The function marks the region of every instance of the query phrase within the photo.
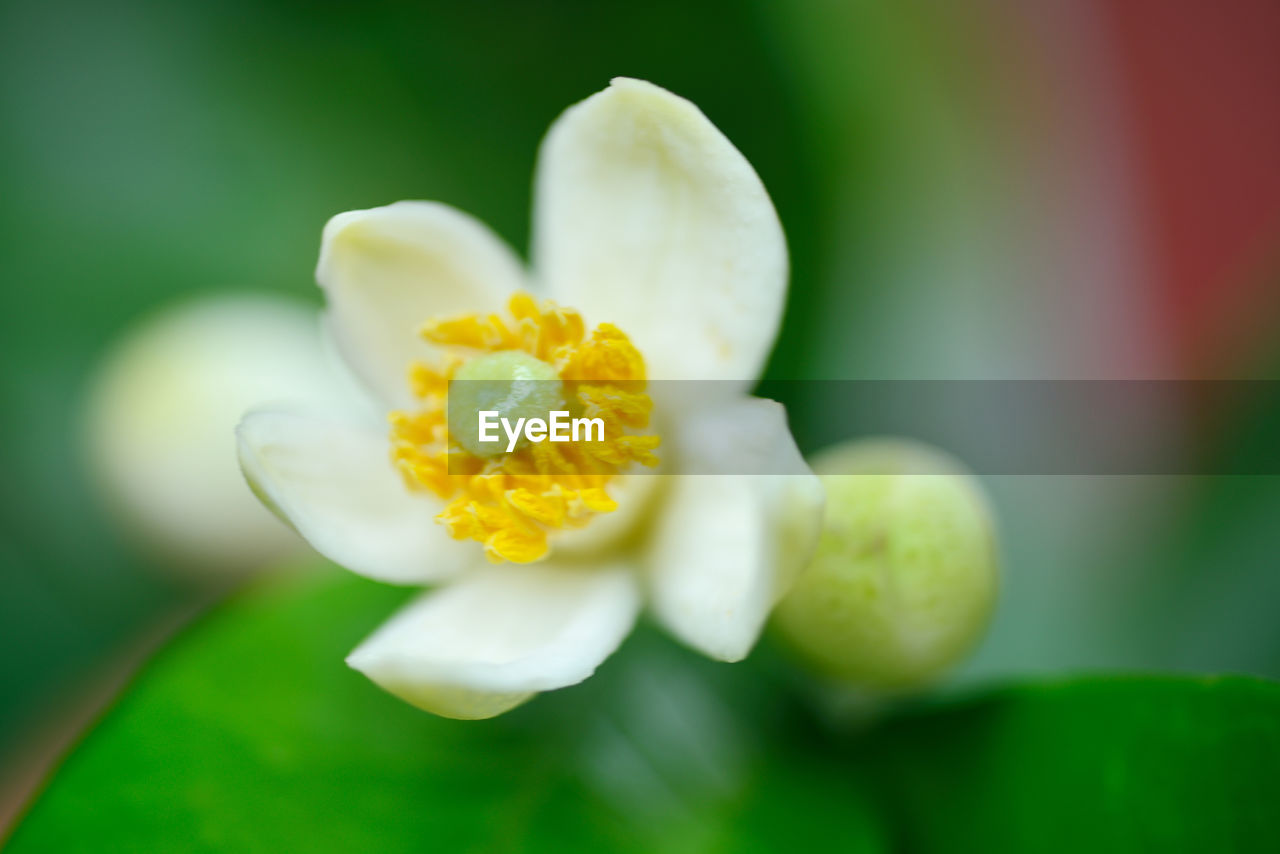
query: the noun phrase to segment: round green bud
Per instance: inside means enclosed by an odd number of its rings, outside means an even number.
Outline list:
[[[458,369],[449,386],[446,418],[450,435],[459,445],[476,456],[487,457],[507,452],[509,446],[508,437],[498,419],[506,419],[513,430],[521,419],[540,418],[546,420],[552,411],[565,409],[563,384],[554,367],[524,352],[512,350],[493,353],[473,359]],[[480,441],[480,415],[482,411],[499,413],[492,419],[496,426],[488,432],[497,441]],[[515,449],[529,444],[522,430]]]
[[[777,608],[776,623],[783,635],[806,660],[826,675],[878,692],[888,693],[909,690],[934,680],[970,650],[989,623],[998,588],[997,553],[991,512],[978,482],[950,457],[925,445],[903,440],[875,439],[845,443],[826,450],[811,461],[827,492],[822,536],[814,559]]]

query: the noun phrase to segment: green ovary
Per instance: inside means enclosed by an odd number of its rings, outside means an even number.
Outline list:
[[[481,411],[495,411],[514,427],[520,419],[541,418],[548,419],[551,411],[565,409],[563,384],[553,366],[521,351],[512,350],[494,353],[475,358],[457,370],[449,387],[447,422],[451,438],[467,451],[479,457],[495,456],[508,450],[508,436],[500,426],[489,432],[499,440],[486,442],[480,440],[479,415]],[[522,434],[516,445],[517,450],[529,443]]]

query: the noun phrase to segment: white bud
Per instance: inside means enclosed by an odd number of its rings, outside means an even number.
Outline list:
[[[237,461],[234,428],[248,407],[266,402],[305,403],[331,402],[345,389],[320,334],[317,309],[297,300],[263,295],[222,295],[185,302],[144,320],[120,339],[108,354],[90,390],[84,426],[90,467],[111,514],[139,546],[180,574],[209,577],[241,573],[305,551],[303,540],[261,506],[241,477]]]
[[[827,492],[822,538],[814,558],[775,613],[778,627],[795,648],[816,669],[839,680],[876,692],[895,693],[930,683],[968,652],[987,627],[998,590],[997,556],[991,511],[978,482],[950,457],[930,447],[903,440],[876,439],[843,443],[819,454],[811,461]]]

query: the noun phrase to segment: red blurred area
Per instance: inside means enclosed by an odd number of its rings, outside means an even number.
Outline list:
[[[1099,0],[1119,65],[1122,102],[1133,149],[1141,217],[1164,328],[1181,376],[1222,378],[1258,371],[1246,364],[1271,347],[1280,328],[1280,3],[1275,0],[1233,0],[1211,4],[1202,0]]]

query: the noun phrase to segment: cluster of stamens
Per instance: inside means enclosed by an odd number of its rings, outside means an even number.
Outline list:
[[[578,312],[518,293],[509,300],[508,315],[473,315],[428,321],[422,329],[423,338],[450,354],[440,365],[412,364],[409,381],[418,409],[390,413],[392,459],[411,489],[428,491],[448,502],[437,518],[455,539],[481,542],[490,561],[528,563],[549,554],[549,531],[585,526],[596,514],[613,512],[618,506],[605,487],[632,465],[656,466],[659,436],[641,431],[649,426],[652,402],[646,392],[644,359],[625,334],[611,324],[600,324],[588,334]],[[604,422],[603,439],[527,444],[510,452],[484,456],[467,449],[450,430],[449,387],[472,360],[507,352],[523,353],[544,364],[558,381],[567,411]]]

